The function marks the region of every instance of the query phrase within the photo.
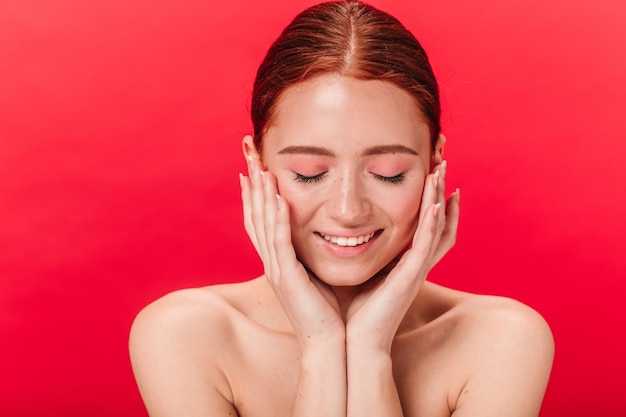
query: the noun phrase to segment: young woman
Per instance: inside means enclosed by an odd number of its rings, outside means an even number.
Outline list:
[[[257,72],[252,101],[253,136],[243,138],[243,152],[248,164],[248,175],[241,177],[245,227],[264,265],[264,275],[247,282],[180,291],[163,297],[142,311],[133,325],[130,343],[132,363],[140,391],[151,416],[311,416],[516,417],[537,416],[549,376],[553,354],[553,339],[545,321],[532,309],[509,299],[461,293],[426,281],[429,271],[454,244],[459,216],[459,190],[445,198],[446,162],[443,157],[445,138],[440,132],[438,88],[427,58],[419,43],[394,17],[357,1],[324,3],[302,12],[276,40]]]

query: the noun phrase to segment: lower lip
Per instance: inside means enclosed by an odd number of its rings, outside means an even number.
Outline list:
[[[334,256],[344,258],[356,257],[361,255],[367,251],[372,246],[379,236],[381,232],[377,231],[372,238],[371,238],[366,242],[359,245],[353,246],[340,246],[324,239],[321,235],[316,233],[317,238],[325,249],[332,253]]]

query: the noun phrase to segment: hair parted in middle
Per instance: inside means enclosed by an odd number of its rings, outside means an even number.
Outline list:
[[[382,80],[392,83],[411,94],[430,129],[432,148],[440,133],[440,106],[438,85],[425,51],[415,37],[394,17],[371,6],[358,1],[333,1],[319,4],[311,7],[298,14],[271,46],[258,69],[254,83],[251,107],[255,146],[261,151],[263,137],[273,117],[276,103],[283,91],[293,85],[323,74],[337,74],[364,80]]]

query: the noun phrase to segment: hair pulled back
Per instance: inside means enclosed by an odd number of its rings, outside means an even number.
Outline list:
[[[425,52],[415,37],[394,17],[369,5],[356,1],[337,1],[318,4],[303,11],[287,26],[269,49],[257,72],[253,90],[251,109],[255,145],[260,151],[263,137],[273,116],[274,108],[281,93],[290,86],[319,75],[334,73],[365,80],[382,80],[390,82],[410,93],[429,126],[433,146],[440,132],[440,106],[437,82]]]

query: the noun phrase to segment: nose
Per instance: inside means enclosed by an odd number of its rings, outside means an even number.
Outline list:
[[[346,172],[331,183],[331,188],[328,192],[327,208],[329,216],[343,225],[348,226],[357,226],[367,220],[372,210],[372,206],[361,178],[355,172]]]

